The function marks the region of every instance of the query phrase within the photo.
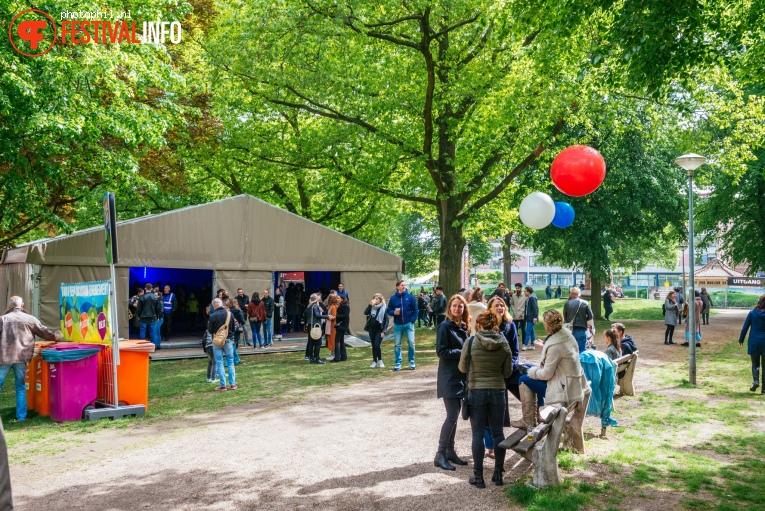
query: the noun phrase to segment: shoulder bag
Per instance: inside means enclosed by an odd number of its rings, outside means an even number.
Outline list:
[[[470,415],[469,403],[468,396],[469,374],[471,359],[471,350],[474,337],[471,337],[468,342],[467,352],[466,367],[466,379],[465,390],[463,394],[462,401],[461,415],[463,420],[469,419]]]
[[[231,312],[227,311],[226,319],[224,324],[217,330],[212,339],[212,343],[216,346],[220,348],[224,346],[225,342],[228,337],[229,324],[231,319]]]
[[[314,323],[314,305],[311,308],[311,323],[312,325],[310,329],[309,334],[310,338],[315,341],[321,339],[323,333],[320,323]]]
[[[580,297],[579,302],[576,311],[572,318],[573,319],[569,322],[564,324],[564,328],[568,329],[571,332],[573,332],[574,323],[578,313],[579,308],[580,309],[582,301]]]

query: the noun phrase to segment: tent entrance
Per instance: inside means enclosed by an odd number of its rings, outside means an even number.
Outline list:
[[[163,290],[164,285],[169,285],[177,300],[177,308],[173,316],[173,331],[183,335],[200,335],[206,324],[204,312],[206,306],[211,302],[213,295],[212,285],[213,281],[213,270],[145,267],[129,267],[130,296],[136,295],[138,289],[149,283]],[[189,302],[193,295],[198,305],[196,314],[190,311]],[[131,321],[131,334],[137,336],[136,326]]]

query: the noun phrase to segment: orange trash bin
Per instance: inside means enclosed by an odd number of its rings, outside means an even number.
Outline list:
[[[131,405],[144,405],[148,411],[149,360],[149,355],[155,348],[152,343],[144,341],[122,341],[120,345],[120,365],[117,366],[118,396],[120,403]]]
[[[40,416],[50,416],[50,395],[49,372],[49,364],[40,357],[35,359],[34,369],[35,383],[35,409]]]
[[[37,361],[42,359],[40,356],[36,356],[27,364],[25,376],[25,383],[27,402],[27,411],[35,410],[36,384],[36,377],[35,379]]]

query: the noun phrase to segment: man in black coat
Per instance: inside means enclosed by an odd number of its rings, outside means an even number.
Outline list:
[[[145,293],[139,298],[136,311],[139,318],[140,324],[139,336],[141,340],[146,339],[146,331],[148,327],[149,340],[156,346],[156,349],[160,349],[160,340],[155,327],[159,317],[163,314],[163,306],[153,291],[153,283],[146,283],[144,287]]]

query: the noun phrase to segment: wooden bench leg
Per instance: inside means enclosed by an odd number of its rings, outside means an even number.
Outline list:
[[[532,483],[535,488],[542,488],[560,484],[557,457],[558,448],[568,412],[565,408],[561,408],[561,411],[554,421],[550,431],[541,445],[537,444],[533,449],[532,456],[532,462],[534,466],[533,482]]]
[[[585,392],[583,401],[577,405],[573,412],[571,420],[567,421],[563,433],[563,448],[571,448],[582,454],[585,454],[585,448],[583,430],[583,424],[591,393],[589,389]]]

